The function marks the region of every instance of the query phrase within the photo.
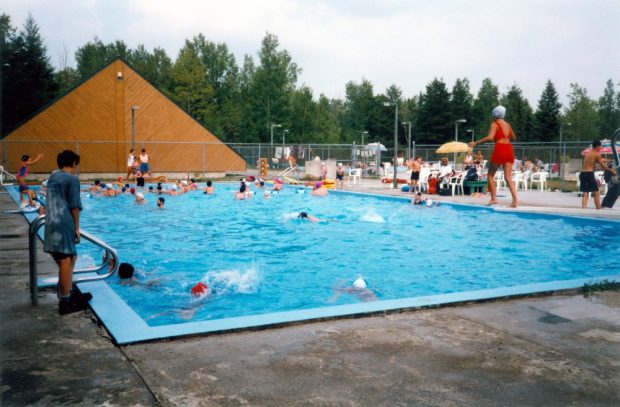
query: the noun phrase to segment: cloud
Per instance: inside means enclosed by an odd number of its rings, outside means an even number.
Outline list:
[[[122,38],[131,48],[143,43],[149,49],[162,46],[173,60],[185,41],[202,32],[209,41],[225,42],[241,63],[244,54],[256,55],[266,31],[278,35],[281,45],[304,70],[299,79],[314,90],[315,96],[323,92],[329,97],[342,97],[346,82],[368,79],[374,84],[376,92],[382,92],[393,82],[402,88],[406,96],[417,95],[435,77],[443,78],[450,88],[458,77],[469,77],[474,94],[485,77],[491,77],[502,91],[517,82],[534,108],[548,78],[552,79],[564,101],[571,82],[577,82],[589,89],[592,97],[601,96],[606,80],[620,73],[620,2],[613,0],[479,1],[475,2],[440,0],[431,2],[399,0],[341,0],[199,1],[181,0],[85,1],[69,0],[61,2],[48,0],[11,0],[2,9],[12,16],[14,24],[21,24],[30,11],[39,24],[53,60],[65,44],[71,53],[95,36],[107,42]]]

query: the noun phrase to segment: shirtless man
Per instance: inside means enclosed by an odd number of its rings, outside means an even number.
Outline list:
[[[592,150],[585,155],[582,170],[580,174],[580,190],[582,193],[582,207],[584,210],[587,206],[587,201],[591,192],[595,203],[596,209],[601,209],[599,185],[598,187],[594,174],[596,163],[600,164],[604,171],[608,171],[615,175],[616,173],[613,168],[608,168],[605,164],[600,154],[601,144],[600,140],[595,140],[592,144]]]
[[[327,189],[323,186],[322,182],[317,182],[314,186],[311,195],[314,196],[326,196],[329,194],[328,193]]]
[[[408,162],[408,166],[411,170],[411,180],[409,190],[410,193],[415,193],[419,189],[418,184],[421,169],[422,159],[420,156],[417,156],[415,160],[411,160]]]

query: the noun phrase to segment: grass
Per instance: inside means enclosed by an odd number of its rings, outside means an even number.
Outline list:
[[[610,280],[605,279],[597,283],[590,284],[586,283],[582,288],[582,292],[584,293],[584,296],[588,297],[594,295],[594,293],[602,291],[609,291],[611,290],[616,291],[620,290],[620,282],[616,282],[615,280]]]

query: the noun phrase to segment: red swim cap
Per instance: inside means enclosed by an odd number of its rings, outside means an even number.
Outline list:
[[[207,285],[202,282],[199,282],[191,288],[191,295],[195,297],[201,297],[209,294],[209,289]]]

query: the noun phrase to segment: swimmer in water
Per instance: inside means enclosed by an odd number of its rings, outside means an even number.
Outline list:
[[[333,287],[334,295],[330,302],[334,302],[344,293],[349,294],[355,297],[364,302],[377,301],[378,299],[375,293],[371,289],[367,288],[367,284],[365,280],[359,274],[358,277],[350,286],[338,286]]]
[[[157,201],[157,205],[158,209],[164,209],[165,200],[166,199],[162,197],[158,197]]]
[[[321,221],[317,218],[311,215],[307,214],[307,212],[300,212],[298,216],[296,217],[299,219],[306,219],[314,223],[319,222]]]
[[[328,194],[328,192],[326,188],[324,187],[322,182],[317,182],[313,187],[312,193],[310,193],[314,196],[327,196]]]
[[[205,193],[203,194],[211,195],[215,193],[215,190],[213,186],[212,185],[212,181],[210,180],[208,180],[206,184],[206,186],[203,191]]]
[[[190,303],[182,308],[176,308],[152,315],[146,318],[146,320],[152,319],[173,313],[175,313],[184,320],[189,320],[193,318],[197,312],[208,300],[212,294],[211,288],[205,282],[197,282],[190,290]]]

